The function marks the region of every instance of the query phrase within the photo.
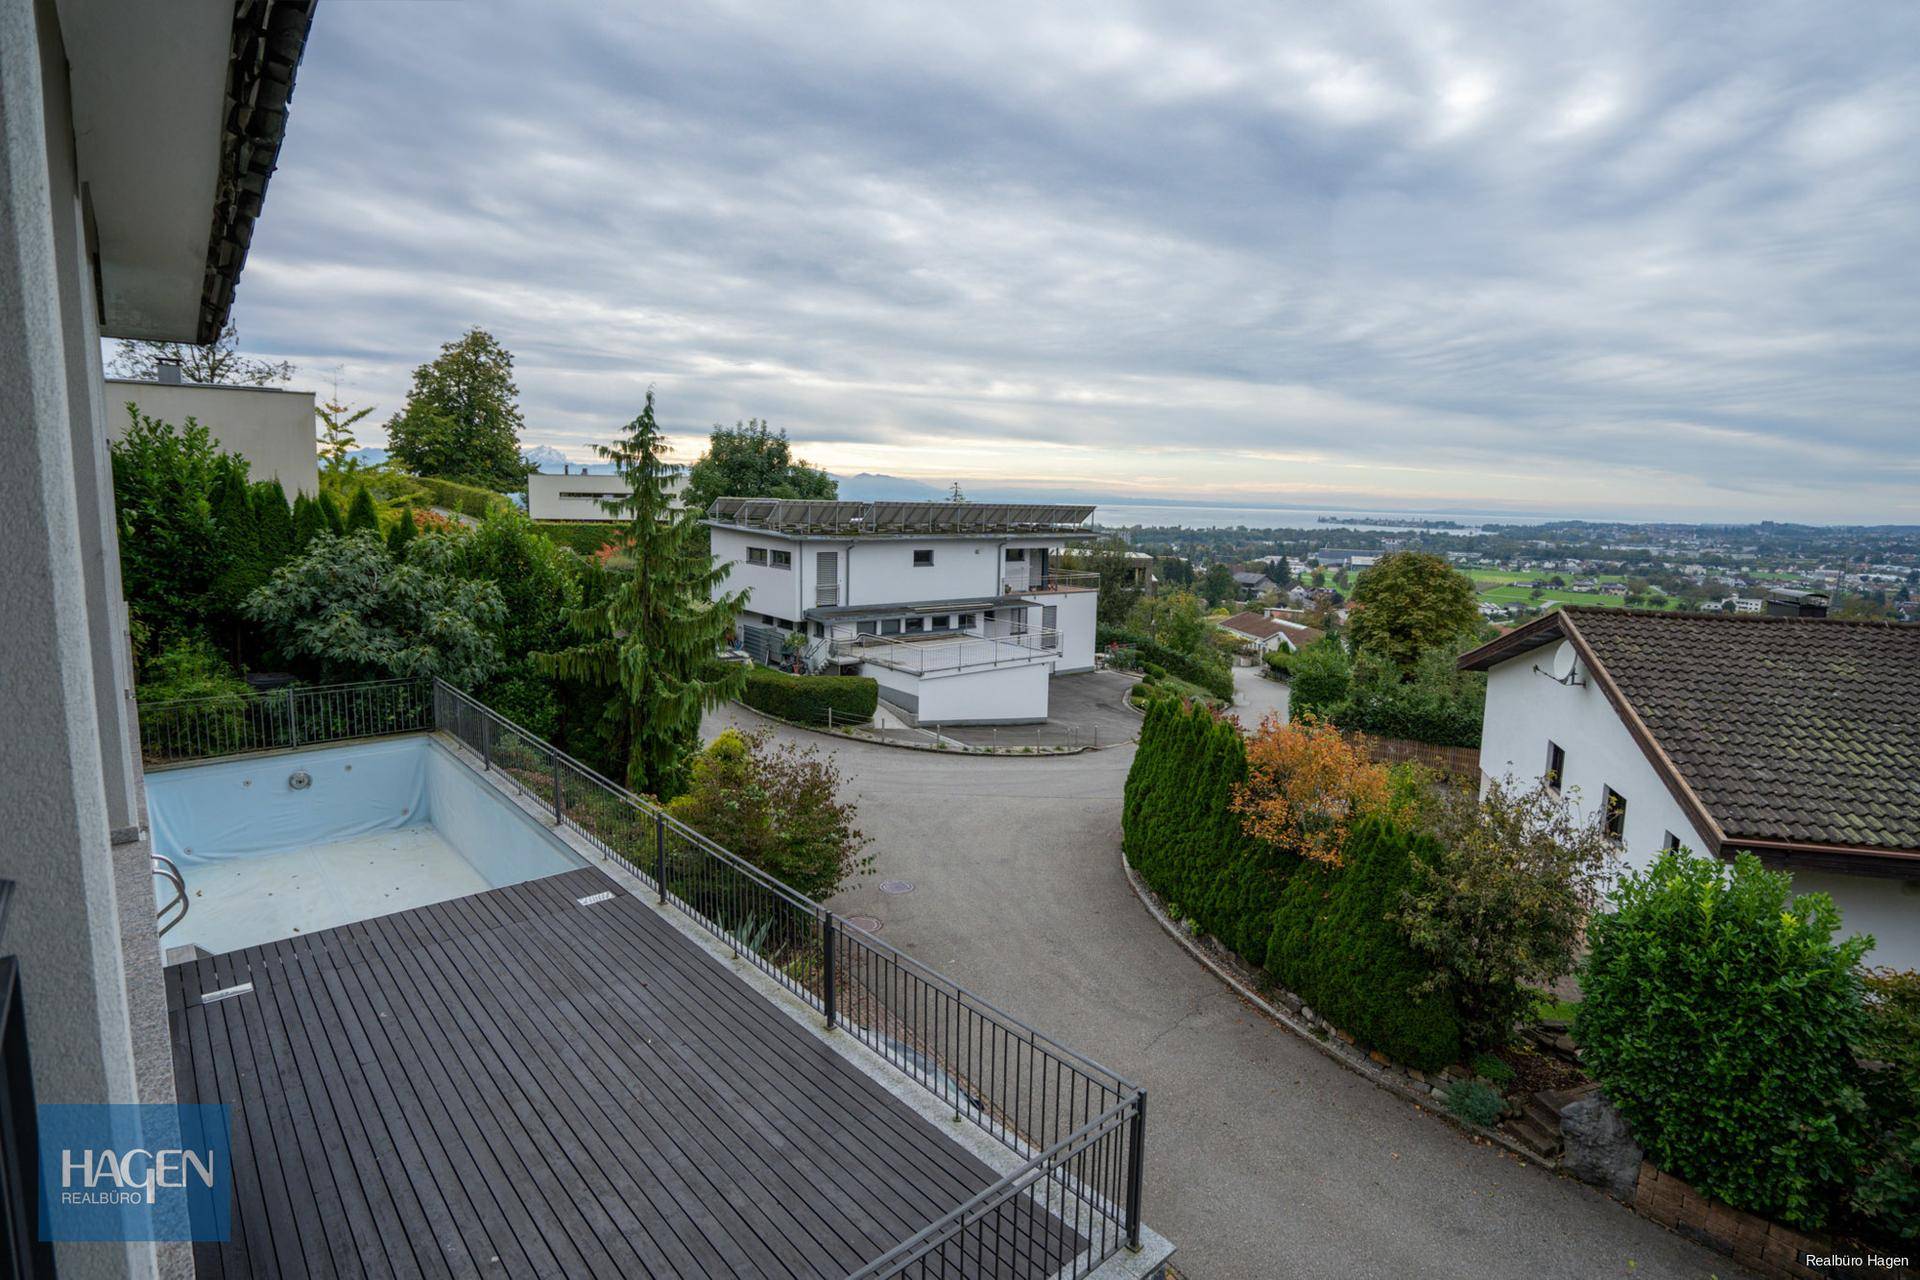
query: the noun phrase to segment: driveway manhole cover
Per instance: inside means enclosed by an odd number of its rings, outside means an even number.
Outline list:
[[[855,927],[870,933],[880,931],[883,927],[881,922],[878,918],[867,915],[853,915],[845,918],[847,923]]]
[[[916,886],[913,882],[904,880],[885,880],[879,886],[880,890],[885,893],[895,895],[913,892]]]

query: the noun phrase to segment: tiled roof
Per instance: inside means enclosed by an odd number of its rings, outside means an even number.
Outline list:
[[[1265,640],[1285,633],[1285,628],[1279,623],[1258,612],[1244,612],[1220,619],[1219,625],[1242,634]]]
[[[1920,625],[1817,618],[1677,613],[1569,607],[1464,656],[1461,666],[1482,669],[1567,634],[1590,657],[1596,678],[1636,714],[1668,762],[1736,849],[1742,839],[1894,851],[1920,850]]]

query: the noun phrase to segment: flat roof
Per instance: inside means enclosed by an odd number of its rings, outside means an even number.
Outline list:
[[[166,978],[180,1102],[231,1106],[234,1183],[231,1239],[193,1245],[199,1275],[356,1275],[847,1276],[997,1182],[1000,1176],[597,868],[587,868],[168,968]],[[1088,1243],[1068,1224],[1022,1195],[1011,1234],[1035,1275],[1064,1269]]]
[[[810,620],[825,620],[905,614],[932,614],[1004,607],[1034,607],[1036,603],[1022,596],[1004,595],[1003,596],[927,601],[819,607],[805,611],[803,616]]]
[[[715,498],[708,511],[709,524],[803,536],[972,536],[1031,533],[1041,535],[1091,534],[1085,526],[1095,509],[1092,505],[947,502],[855,502],[733,497]]]

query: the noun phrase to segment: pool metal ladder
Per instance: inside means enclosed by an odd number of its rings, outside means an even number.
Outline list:
[[[190,903],[183,874],[175,863],[167,856],[155,853],[152,857],[153,874],[166,881],[173,888],[173,897],[160,906],[156,914],[157,935],[162,937],[183,920],[188,913]]]

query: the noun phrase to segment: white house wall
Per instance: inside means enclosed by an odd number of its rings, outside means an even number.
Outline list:
[[[1057,668],[1060,674],[1092,670],[1094,663],[1098,595],[1095,591],[1080,590],[1038,594],[1027,597],[1042,608],[1058,606],[1056,621],[1061,655]],[[1044,611],[1029,611],[1028,623],[1040,626],[1045,618]]]
[[[937,677],[918,677],[918,709],[915,714],[921,725],[1038,723],[1047,717],[1049,702],[1049,664],[1037,663],[964,672]]]
[[[882,605],[987,598],[1004,594],[1004,553],[1007,548],[1048,549],[1057,556],[1063,544],[1058,541],[993,538],[969,539],[945,538],[791,538],[776,533],[712,527],[712,550],[717,559],[735,563],[724,590],[749,589],[748,611],[798,621],[806,609],[818,606],[817,557],[820,552],[836,552],[840,605]],[[749,547],[788,551],[793,557],[793,569],[784,570],[746,563]],[[933,551],[932,566],[915,566],[915,550]],[[1086,665],[1091,666],[1091,632],[1089,628]]]
[[[1509,775],[1529,786],[1544,773],[1549,739],[1566,750],[1562,789],[1583,819],[1597,817],[1609,785],[1628,802],[1623,842],[1626,865],[1637,870],[1653,863],[1669,830],[1688,848],[1702,852],[1711,846],[1689,819],[1614,709],[1580,663],[1581,686],[1564,686],[1531,669],[1545,663],[1545,649],[1509,660],[1489,671],[1481,756],[1483,776]],[[1840,910],[1847,933],[1872,933],[1877,941],[1868,963],[1906,968],[1920,967],[1920,884],[1886,878],[1800,870],[1794,877],[1795,892],[1826,891]]]

